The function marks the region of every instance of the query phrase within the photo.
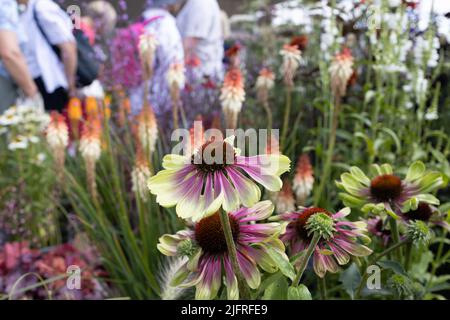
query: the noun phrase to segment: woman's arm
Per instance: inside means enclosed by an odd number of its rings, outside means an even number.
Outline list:
[[[4,66],[13,79],[23,91],[27,97],[34,97],[38,92],[37,88],[30,74],[24,57],[21,52],[17,38],[14,32],[8,31],[0,30],[0,58]]]

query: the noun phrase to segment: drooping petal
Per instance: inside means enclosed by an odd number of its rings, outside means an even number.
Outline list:
[[[250,260],[251,259],[247,256],[243,255],[238,249],[237,256],[239,265],[241,269],[243,275],[246,281],[250,288],[255,289],[259,287],[261,280],[261,275],[254,261]]]
[[[227,289],[227,299],[230,300],[238,300],[239,298],[239,293],[237,279],[232,269],[231,263],[230,262],[228,256],[225,255],[223,260],[224,264],[225,274],[225,281]]]

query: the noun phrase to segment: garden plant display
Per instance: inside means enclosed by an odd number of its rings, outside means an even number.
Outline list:
[[[274,6],[267,1],[248,1],[245,6],[246,15],[234,19],[223,81],[208,79],[196,84],[189,78],[195,65],[179,63],[170,66],[166,79],[170,87],[170,112],[162,116],[147,102],[138,114],[132,114],[127,87],[110,83],[106,99],[72,98],[66,111],[48,113],[26,105],[12,106],[0,116],[0,299],[205,299],[300,300],[323,299],[447,299],[449,294],[450,174],[450,121],[449,38],[432,18],[426,28],[418,29],[416,1],[322,1],[289,1]],[[159,43],[148,35],[139,40],[140,59],[151,62]],[[66,289],[67,267],[79,266],[82,276],[82,291]],[[277,11],[301,9],[303,21],[280,20]],[[144,72],[151,85],[153,63],[144,64]],[[183,137],[182,142],[173,139],[174,132]]]

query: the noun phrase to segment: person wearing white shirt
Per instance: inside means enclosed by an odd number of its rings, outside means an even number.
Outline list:
[[[26,46],[26,40],[24,32],[21,28],[19,21],[19,12],[16,0],[0,0],[0,113],[14,104],[19,93],[16,89],[16,84],[22,90],[26,97],[33,100],[38,96],[38,90],[32,79],[22,52]]]
[[[177,24],[183,38],[184,48],[187,62],[197,58],[201,64],[198,67],[200,77],[208,77],[214,79],[221,79],[223,75],[224,38],[222,23],[222,14],[217,0],[186,0],[177,17]]]
[[[44,105],[47,110],[63,110],[68,102],[70,96],[75,95],[76,87],[77,49],[76,42],[72,32],[73,28],[72,22],[68,15],[52,0],[16,0],[21,4],[27,6],[26,11],[22,14],[21,19],[28,36],[28,49],[26,55],[27,60],[30,71],[41,93],[44,100]]]
[[[179,0],[148,0],[146,8],[143,14],[143,21],[151,21],[145,27],[145,33],[155,36],[158,43],[153,64],[153,73],[150,83],[150,88],[149,97],[145,97],[153,107],[157,115],[161,118],[171,110],[171,106],[170,89],[167,82],[167,72],[173,63],[184,63],[184,55],[182,39],[177,27],[175,18],[170,14],[168,10],[171,5],[175,4]],[[140,112],[143,106],[144,98],[144,85],[130,89],[130,97],[132,109],[132,114],[136,114]]]

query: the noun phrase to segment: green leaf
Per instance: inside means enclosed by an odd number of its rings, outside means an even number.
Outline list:
[[[385,261],[380,261],[376,263],[381,267],[385,269],[389,269],[393,271],[394,273],[399,274],[406,276],[407,276],[407,274],[403,267],[397,262],[396,261],[388,260],[383,260]]]
[[[357,289],[361,281],[361,276],[359,272],[359,270],[355,263],[352,263],[348,268],[341,273],[339,279],[341,282],[345,290],[349,295],[353,300],[354,298],[355,290]]]
[[[288,288],[287,297],[288,300],[312,300],[312,298],[311,294],[309,290],[305,285],[301,284],[297,287],[290,287]]]
[[[279,278],[275,281],[271,282],[267,287],[262,298],[262,300],[286,300],[287,298],[288,284],[286,277],[277,277]]]
[[[268,255],[272,258],[275,263],[279,268],[282,273],[289,278],[289,279],[294,280],[295,276],[295,272],[294,267],[290,264],[289,260],[285,254],[278,251],[270,247],[267,247],[267,251]]]

